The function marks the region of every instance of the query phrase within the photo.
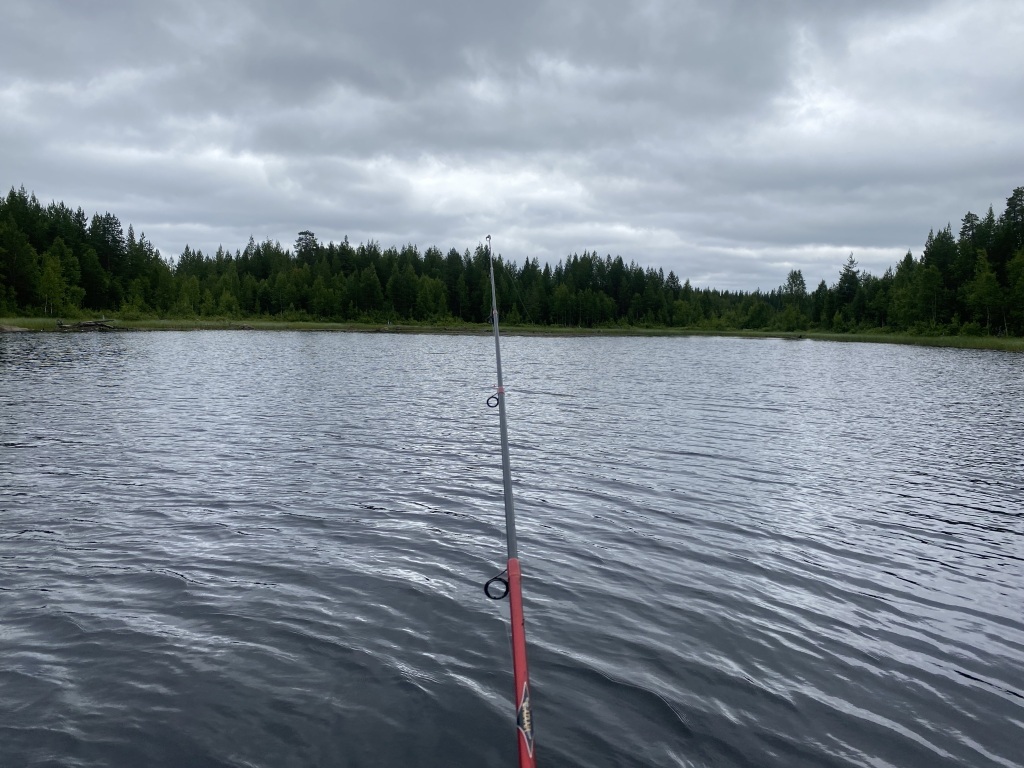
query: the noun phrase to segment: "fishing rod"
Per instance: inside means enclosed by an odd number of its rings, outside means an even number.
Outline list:
[[[485,595],[497,601],[508,596],[510,604],[511,634],[519,764],[520,768],[535,768],[534,739],[529,687],[521,587],[521,572],[517,549],[514,506],[511,481],[510,460],[500,346],[499,323],[496,296],[493,255],[490,234],[486,237],[490,269],[490,278],[492,298],[492,317],[497,369],[497,392],[487,400],[488,407],[498,407],[501,440],[503,487],[507,544],[507,569],[484,584]]]

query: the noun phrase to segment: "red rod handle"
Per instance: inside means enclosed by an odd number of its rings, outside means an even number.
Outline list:
[[[517,722],[519,764],[520,768],[535,768],[534,740],[525,639],[525,626],[522,601],[520,564],[518,558],[509,558],[508,565],[513,665]]]

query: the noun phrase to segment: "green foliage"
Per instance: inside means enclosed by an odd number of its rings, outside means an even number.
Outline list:
[[[1007,265],[1007,281],[1006,304],[1009,309],[1008,315],[1011,325],[1011,334],[1024,337],[1024,246],[1021,249],[1017,250],[1013,258]]]
[[[380,280],[375,269],[372,265],[368,265],[359,275],[358,281],[353,287],[353,303],[364,316],[379,314],[384,308],[384,295]]]
[[[968,304],[978,317],[984,317],[984,327],[991,333],[993,313],[1001,314],[1004,290],[999,283],[984,250],[980,250],[978,254],[974,278],[965,286]]]
[[[412,264],[407,263],[402,269],[396,264],[387,283],[387,297],[394,312],[400,317],[407,318],[412,317],[416,304],[419,285],[419,279]]]
[[[791,270],[788,275],[786,282],[782,290],[787,299],[787,303],[795,304],[799,307],[806,298],[807,294],[806,283],[800,270]]]
[[[807,328],[807,320],[795,304],[788,304],[779,317],[778,322],[778,329],[785,331],[790,332]]]
[[[857,267],[857,263],[852,253],[851,253],[842,269],[839,280],[835,288],[836,298],[840,307],[844,307],[850,305],[853,301],[860,285],[860,273]]]
[[[174,262],[165,260],[146,238],[108,212],[91,216],[57,202],[45,207],[22,187],[0,199],[0,313],[47,316],[74,315],[81,311],[121,311],[122,317],[249,318],[268,316],[303,321],[485,322],[491,314],[487,251],[482,244],[471,250],[429,248],[421,254],[415,245],[384,249],[373,240],[354,247],[349,241],[322,243],[310,229],[299,232],[292,249],[250,238],[243,251],[219,249],[211,256],[187,247]],[[920,259],[910,253],[879,278],[860,269],[851,253],[832,287],[823,281],[810,293],[801,270],[790,270],[783,285],[771,291],[734,292],[694,287],[676,275],[586,251],[569,255],[553,267],[528,258],[521,266],[496,258],[499,311],[505,322],[578,327],[671,327],[707,330],[873,332],[923,334],[1024,334],[1024,186],[1011,193],[1002,216],[965,214],[957,237],[949,226],[929,233]]]
[[[58,248],[59,239],[51,249],[45,252],[42,257],[42,266],[39,284],[38,293],[42,301],[44,314],[51,315],[60,312],[64,306],[67,286],[62,274],[59,256],[55,252]]]
[[[419,279],[416,296],[415,307],[415,315],[418,320],[439,320],[448,316],[449,312],[445,285],[443,281],[437,278],[424,276]]]
[[[0,218],[0,274],[4,279],[8,301],[16,307],[32,307],[36,305],[39,293],[41,275],[38,253],[11,214],[5,218]]]

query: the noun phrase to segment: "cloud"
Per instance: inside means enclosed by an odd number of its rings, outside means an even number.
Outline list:
[[[569,253],[595,250],[671,271],[698,284],[727,288],[775,288],[792,268],[802,268],[808,283],[834,281],[849,252],[878,274],[912,248],[918,252],[929,229],[994,204],[998,212],[1024,166],[1018,126],[1024,122],[1024,8],[1007,2],[718,3],[676,1],[442,2],[237,2],[89,3],[15,0],[0,34],[0,163],[8,184],[92,210],[114,212],[171,256],[184,248],[243,248],[250,235],[291,243],[299,229],[312,229],[321,238],[471,249],[489,233],[507,258],[556,261]]]

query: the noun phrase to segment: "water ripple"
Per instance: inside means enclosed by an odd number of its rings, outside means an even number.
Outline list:
[[[514,758],[506,607],[485,599],[480,585],[502,568],[504,540],[497,424],[484,402],[493,384],[493,345],[486,338],[270,333],[164,333],[0,337],[0,764],[83,766],[511,765]],[[538,746],[544,764],[706,766],[1020,766],[1024,732],[1024,469],[1017,438],[1024,433],[1024,358],[999,353],[739,339],[508,339],[504,350]]]

